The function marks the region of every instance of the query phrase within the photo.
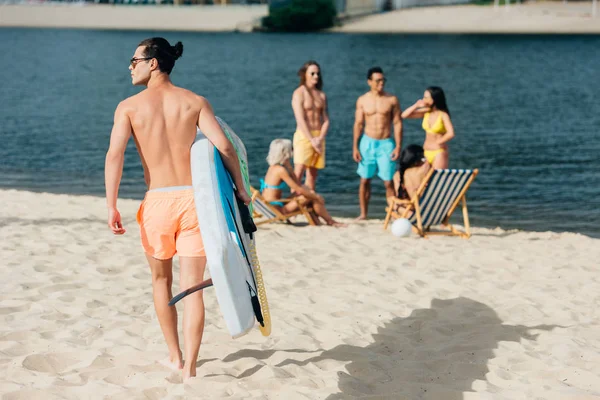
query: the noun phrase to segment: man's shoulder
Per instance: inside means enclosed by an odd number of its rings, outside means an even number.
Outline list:
[[[173,86],[171,90],[174,92],[176,92],[178,96],[183,96],[191,98],[200,99],[204,99],[204,97],[188,89],[181,87],[177,86]]]
[[[140,101],[140,94],[142,93],[139,93],[122,100],[117,106],[116,112],[127,112],[135,108],[137,103]]]
[[[357,100],[357,103],[362,103],[366,101],[370,100],[370,95],[369,97],[370,92],[367,92],[362,95],[359,96]]]
[[[298,86],[293,92],[293,96],[295,96],[302,95],[304,93],[303,88],[303,86]]]
[[[398,100],[397,96],[393,94],[388,92],[384,92],[384,97],[389,101],[394,102],[398,102]]]

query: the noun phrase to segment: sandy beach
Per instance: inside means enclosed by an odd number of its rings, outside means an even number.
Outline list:
[[[540,2],[498,7],[469,5],[403,9],[344,21],[342,26],[333,28],[333,32],[360,33],[557,33],[568,34],[579,33],[600,34],[600,9],[596,18],[592,17],[591,2]],[[38,27],[98,29],[156,30],[161,31],[251,31],[260,25],[260,19],[269,13],[266,6],[156,6],[113,6],[109,5],[52,3],[54,4],[41,4],[0,5],[0,27]]]
[[[592,17],[592,2],[548,2],[539,1],[520,4],[513,4],[508,7],[503,5],[497,8],[490,6],[464,5],[437,7],[427,7],[406,9],[374,15],[347,21],[340,27],[332,29],[337,32],[368,33],[459,33],[548,34],[600,34],[600,10],[597,10],[597,17]]]
[[[105,225],[104,198],[0,190],[0,235],[2,247],[0,306],[0,392],[2,400],[67,399],[335,399],[358,398],[381,399],[600,399],[600,280],[598,276],[599,240],[572,233],[534,233],[475,228],[471,240],[448,237],[399,239],[382,230],[381,220],[352,224],[347,228],[270,225],[258,231],[258,248],[272,312],[273,335],[266,339],[257,330],[235,341],[228,336],[212,292],[206,291],[207,319],[205,335],[198,362],[198,377],[183,386],[180,376],[156,363],[167,354],[152,304],[150,274],[140,247],[135,215],[139,202],[121,199],[119,204],[127,234],[114,238]],[[178,290],[176,267],[174,292]]]

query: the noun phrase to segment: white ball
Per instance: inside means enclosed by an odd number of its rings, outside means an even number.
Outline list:
[[[391,226],[391,230],[393,235],[397,237],[406,237],[410,235],[412,230],[412,226],[409,220],[405,218],[401,218],[394,221]]]

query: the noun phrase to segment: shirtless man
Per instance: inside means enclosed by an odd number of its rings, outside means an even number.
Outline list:
[[[396,169],[395,162],[400,155],[402,140],[402,124],[400,106],[397,97],[384,91],[385,79],[382,69],[378,67],[374,67],[369,70],[367,75],[370,91],[363,95],[357,100],[354,126],[353,157],[358,164],[357,174],[361,177],[359,191],[360,216],[356,219],[363,220],[367,218],[369,201],[371,194],[371,180],[376,172],[384,182],[387,198],[394,197],[393,176]],[[394,128],[394,139],[391,138],[391,124]]]
[[[203,281],[206,259],[194,203],[190,163],[190,152],[198,127],[218,149],[237,187],[244,187],[236,153],[216,120],[211,106],[205,98],[172,84],[169,75],[175,63],[184,50],[180,41],[173,47],[164,38],[151,38],[140,42],[129,65],[133,85],[143,85],[147,88],[117,105],[105,166],[105,180],[109,227],[116,236],[126,233],[117,206],[118,189],[122,175],[126,145],[132,134],[141,159],[148,191],[137,213],[143,247],[151,270],[154,303],[159,322],[169,350],[169,356],[162,363],[168,367],[182,371],[184,381],[196,375],[196,362],[203,333],[205,317],[202,290],[185,298],[183,327],[185,355],[183,359],[178,338],[176,309],[167,305],[172,296],[172,257],[178,253],[180,262],[180,288],[185,289]],[[243,190],[237,196],[248,205],[251,199]]]
[[[325,94],[322,90],[323,82],[320,67],[315,61],[307,61],[298,72],[300,79],[300,85],[294,92],[292,98],[292,106],[297,125],[293,138],[294,158],[294,170],[297,180],[302,183],[302,176],[306,172],[305,185],[314,191],[316,186],[317,170],[325,168],[325,140],[329,127],[329,119],[327,109],[327,99]]]

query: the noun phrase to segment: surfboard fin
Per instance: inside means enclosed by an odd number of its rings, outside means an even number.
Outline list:
[[[262,327],[264,327],[264,321],[258,296],[255,295],[251,297],[252,306],[257,320]]]

